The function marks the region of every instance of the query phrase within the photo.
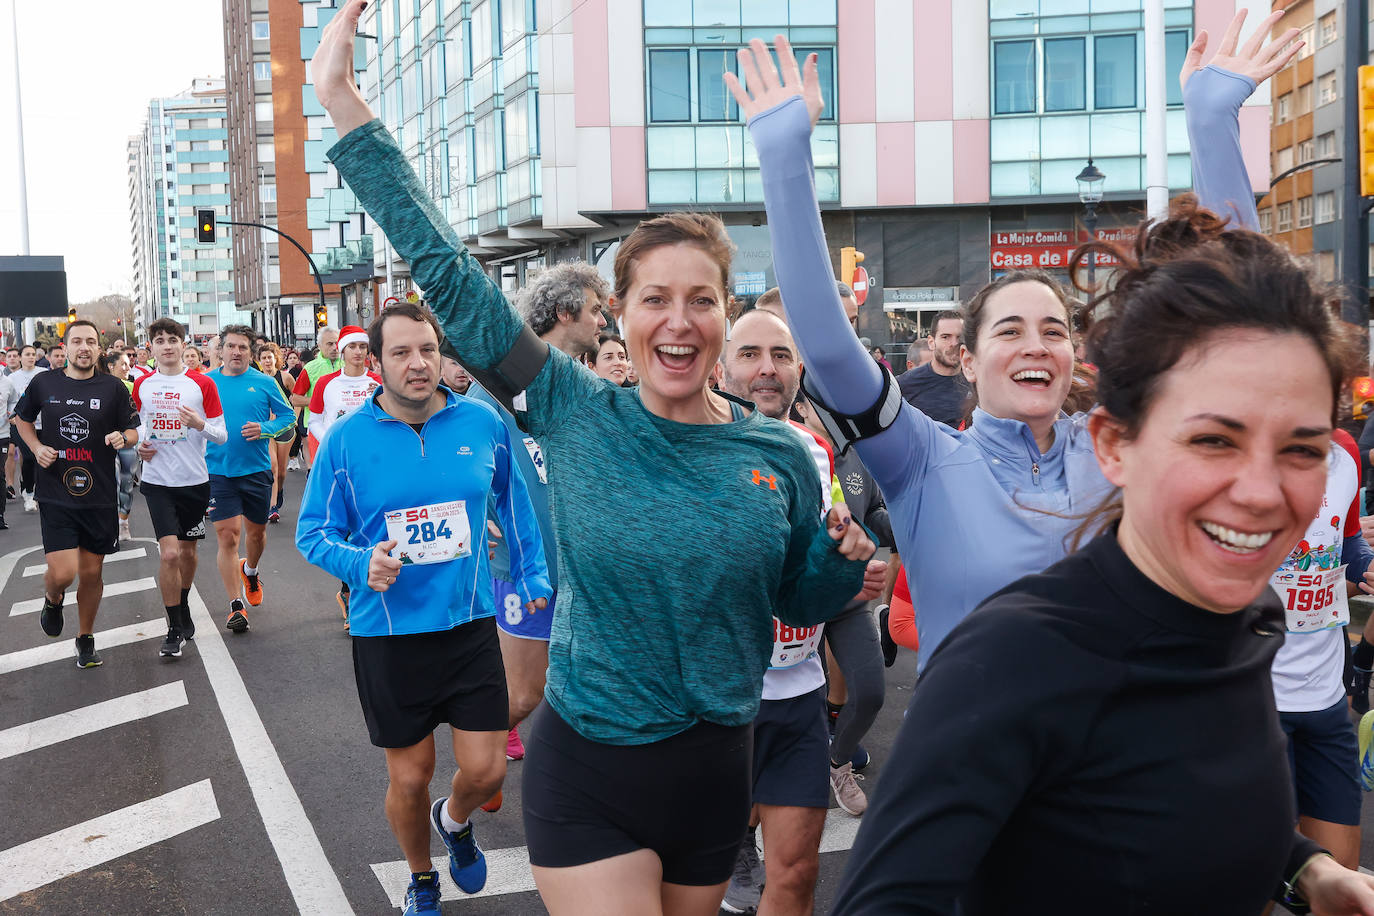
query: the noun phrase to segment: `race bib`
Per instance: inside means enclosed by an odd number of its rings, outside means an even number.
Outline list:
[[[821,625],[806,627],[791,627],[774,618],[774,642],[770,668],[789,668],[799,664],[816,655],[818,646],[822,637],[823,629]]]
[[[464,500],[459,500],[400,510],[388,511],[386,517],[388,539],[397,541],[397,545],[390,553],[391,557],[400,560],[403,565],[440,563],[471,555],[470,530]]]
[[[1346,565],[1334,569],[1305,572],[1297,570],[1283,570],[1271,577],[1271,585],[1284,605],[1288,632],[1307,633],[1348,625],[1350,619],[1345,574]]]
[[[546,467],[539,444],[532,437],[524,437],[523,442],[531,460],[538,474],[541,484],[547,485],[547,480]]]
[[[151,441],[174,442],[186,439],[187,431],[180,418],[178,410],[181,404],[179,392],[152,392],[147,396],[148,418],[146,426]]]

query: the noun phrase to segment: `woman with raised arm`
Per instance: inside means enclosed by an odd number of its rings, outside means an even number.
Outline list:
[[[341,137],[328,157],[405,260],[467,369],[524,395],[519,415],[545,451],[561,589],[552,627],[546,697],[527,739],[522,802],[530,860],[543,902],[553,914],[716,914],[748,819],[750,804],[750,734],[771,653],[773,615],[790,624],[810,626],[838,612],[860,589],[873,544],[842,507],[823,520],[814,462],[790,428],[706,387],[723,346],[731,245],[719,219],[700,214],[675,214],[644,222],[622,242],[615,263],[615,293],[640,386],[621,389],[534,337],[435,207],[383,126],[375,120],[353,82],[354,35],[364,2],[351,0],[326,27],[312,65],[315,90]],[[630,533],[625,542],[645,546],[606,557],[602,532],[608,517]],[[614,442],[615,488],[605,488],[606,442]]]
[[[1283,637],[1282,615],[1267,583],[1320,507],[1346,353],[1324,293],[1284,249],[1185,200],[1164,220],[1146,225],[1130,252],[1096,242],[1090,249],[1117,254],[1122,265],[1111,290],[1089,314],[1088,355],[1098,368],[1099,408],[1067,429],[1046,396],[1072,363],[1057,373],[1061,314],[1016,298],[986,321],[974,350],[983,350],[988,332],[1009,333],[1015,344],[964,358],[981,396],[1042,376],[1018,403],[1046,410],[1020,420],[1031,467],[1066,438],[1120,496],[1093,542],[1042,572],[1014,580],[955,627],[928,661],[891,754],[902,766],[888,768],[851,853],[834,913],[1092,915],[1115,910],[1253,916],[1269,897],[1331,916],[1374,915],[1374,879],[1344,868],[1294,829],[1296,818],[1283,732],[1274,705],[1268,671]],[[760,41],[740,67],[757,92],[739,97],[758,149],[780,283],[799,340],[842,313],[805,294],[829,286],[789,272],[829,267],[807,171],[813,79],[803,81],[780,38],[781,81]],[[865,463],[912,487],[949,462],[1010,462],[1009,454],[962,448],[964,441],[909,410],[868,414],[852,393],[847,408]],[[1238,108],[1255,81],[1221,70],[1196,71],[1208,39],[1200,32],[1183,73],[1191,108],[1202,94]],[[951,527],[943,536],[985,539],[998,561],[1019,566],[1026,557],[1004,551],[995,517],[990,528]],[[1238,212],[1253,211],[1242,166],[1238,177],[1209,186]],[[931,502],[885,486],[896,528]],[[1223,118],[1205,147],[1194,123],[1194,153],[1205,164],[1229,134]],[[917,527],[910,556],[935,548]],[[1270,21],[1243,55],[1256,60]],[[1003,510],[1034,524],[1034,511],[1010,505]],[[846,396],[834,374],[822,398]],[[1297,51],[1271,49],[1271,64]],[[1067,530],[1046,525],[1041,538]]]
[[[904,402],[896,385],[856,339],[837,300],[814,195],[810,149],[806,138],[823,105],[810,60],[804,82],[791,55],[780,58],[785,80],[747,49],[740,53],[741,70],[751,85],[747,95],[733,75],[724,76],[749,119],[755,145],[768,159],[761,164],[775,266],[788,316],[807,367],[805,390],[818,408],[829,407],[841,450],[851,441],[885,495],[917,612],[919,669],[957,623],[984,599],[1019,576],[1038,571],[1064,557],[1081,519],[1106,499],[1112,489],[1097,467],[1084,416],[1067,416],[1063,409],[1073,381],[1072,299],[1054,280],[1040,271],[1014,271],[989,284],[965,305],[963,372],[974,385],[978,403],[968,430],[951,430]],[[1252,226],[1257,220],[1241,157],[1236,114],[1247,95],[1297,54],[1294,29],[1267,45],[1263,41],[1283,13],[1270,15],[1242,49],[1236,43],[1246,14],[1239,13],[1207,68],[1201,69],[1205,33],[1191,47],[1183,75],[1196,186],[1203,205]]]

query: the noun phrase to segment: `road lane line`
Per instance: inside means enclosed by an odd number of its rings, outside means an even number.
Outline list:
[[[44,645],[0,655],[0,675],[22,670],[57,661],[75,659],[75,653],[72,639],[61,638]],[[102,650],[148,639],[165,637],[165,619],[146,621],[95,633],[96,647]]]
[[[0,900],[8,899],[170,838],[218,819],[220,815],[209,779],[89,820],[0,852]]]
[[[158,585],[155,577],[145,577],[134,580],[115,583],[105,583],[102,600],[122,595],[156,589]],[[13,617],[40,612],[45,599],[41,597],[18,602],[13,605],[9,615]]]
[[[213,618],[194,587],[187,599],[197,627],[195,643],[267,833],[300,913],[324,916],[343,916],[354,912],[312,826],[224,642],[219,621]]]
[[[522,846],[493,850],[483,850],[488,866],[488,880],[484,888],[476,894],[466,894],[453,886],[448,872],[446,856],[436,855],[434,861],[439,875],[444,902],[449,903],[494,896],[535,891],[536,887],[531,872],[527,848]],[[820,848],[821,853],[842,852],[851,849],[862,820],[847,814],[837,807],[828,810]],[[403,906],[405,893],[411,877],[408,863],[403,859],[370,866],[392,905],[399,909]]]
[[[182,680],[172,683],[111,699],[31,722],[0,730],[0,760],[88,734],[187,705],[188,701]]]
[[[17,549],[0,557],[0,590],[6,585],[11,574],[19,559],[32,552],[41,549],[41,545],[35,545],[30,547]]]
[[[139,547],[114,553],[105,556],[104,561],[105,566],[116,562],[144,557],[148,554],[146,548]],[[47,570],[47,562],[28,566],[22,571],[22,577],[29,577],[42,574]]]

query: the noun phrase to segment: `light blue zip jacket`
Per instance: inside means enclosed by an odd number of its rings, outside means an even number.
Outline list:
[[[1040,571],[1063,558],[1071,548],[1073,531],[1114,491],[1098,468],[1083,414],[1056,421],[1054,444],[1042,455],[1027,424],[975,411],[971,428],[961,432],[938,423],[903,401],[894,425],[854,446],[881,488],[889,508],[895,540],[907,568],[920,639],[919,668],[952,629],[986,598],[1018,578]],[[883,384],[879,369],[852,332],[838,300],[815,195],[807,107],[798,96],[752,117],[749,126],[759,159],[775,267],[784,304],[811,383],[832,407],[848,413],[864,412],[877,400]],[[1239,142],[1238,111],[1256,85],[1245,77],[1210,67],[1193,74],[1184,92],[1194,169],[1194,185],[1202,204],[1248,228],[1258,222]]]
[[[522,478],[515,467],[506,427],[491,407],[441,388],[447,404],[425,422],[419,432],[381,408],[375,395],[332,427],[316,457],[307,484],[296,535],[297,546],[306,559],[350,585],[350,632],[355,638],[443,631],[495,613],[487,551],[487,507],[490,494],[510,548],[517,590],[524,602],[552,596],[538,527]],[[468,524],[470,555],[440,563],[404,565],[386,593],[373,591],[366,582],[373,546],[389,539],[386,512],[464,500]]]

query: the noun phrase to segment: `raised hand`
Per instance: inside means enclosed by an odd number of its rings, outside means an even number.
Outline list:
[[[740,49],[737,53],[740,71],[745,77],[745,85],[732,73],[726,73],[723,79],[739,106],[746,120],[792,97],[801,96],[806,102],[812,126],[816,124],[824,107],[817,67],[817,55],[813,53],[807,57],[804,76],[798,68],[790,43],[784,35],[777,35],[774,46],[779,64],[775,65],[766,45],[761,39],[751,39],[749,47]]]
[[[367,4],[367,0],[349,0],[335,15],[322,31],[319,44],[311,62],[311,74],[317,98],[328,114],[340,138],[353,129],[370,121],[374,115],[355,84],[354,63],[354,49],[355,35],[360,17]]]
[[[1265,42],[1274,26],[1286,13],[1282,9],[1269,15],[1240,50],[1236,47],[1249,10],[1241,9],[1236,14],[1229,25],[1216,52],[1206,64],[1202,63],[1209,41],[1207,30],[1199,31],[1187,54],[1179,77],[1181,86],[1185,86],[1192,74],[1206,66],[1212,66],[1250,78],[1258,85],[1285,67],[1297,55],[1304,42],[1295,41],[1300,31],[1295,28],[1288,29],[1276,40]]]

